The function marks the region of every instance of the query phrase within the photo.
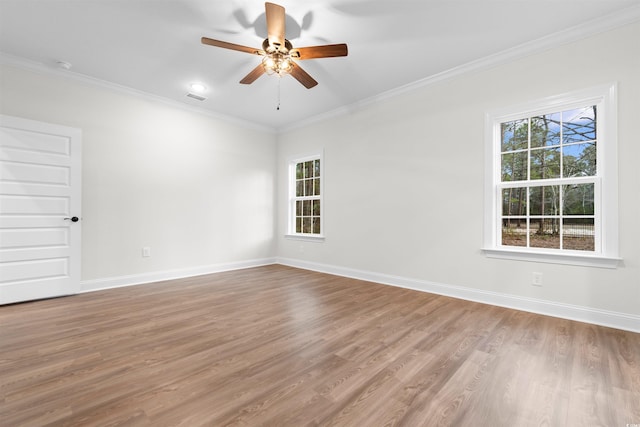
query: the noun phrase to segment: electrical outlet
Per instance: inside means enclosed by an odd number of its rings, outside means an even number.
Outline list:
[[[540,272],[533,272],[532,275],[532,279],[531,283],[533,287],[534,286],[542,287],[542,280],[543,274]]]
[[[145,247],[142,248],[142,256],[145,257],[149,257],[151,256],[150,247],[145,246]]]

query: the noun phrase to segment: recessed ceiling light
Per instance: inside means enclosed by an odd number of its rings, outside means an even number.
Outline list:
[[[201,83],[192,83],[190,86],[192,92],[199,93],[204,93],[206,90],[207,89],[205,85]]]

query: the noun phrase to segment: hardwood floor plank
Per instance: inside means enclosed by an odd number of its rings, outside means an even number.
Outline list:
[[[275,265],[0,307],[0,425],[15,426],[395,426],[536,426],[621,425],[640,423],[640,334],[580,323],[320,273]]]

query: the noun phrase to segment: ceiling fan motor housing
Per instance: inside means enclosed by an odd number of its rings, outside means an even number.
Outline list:
[[[284,41],[284,47],[279,43],[270,44],[268,39],[265,39],[262,44],[262,48],[267,54],[271,54],[277,52],[284,53],[282,54],[287,54],[291,51],[293,47],[290,41],[286,39]]]

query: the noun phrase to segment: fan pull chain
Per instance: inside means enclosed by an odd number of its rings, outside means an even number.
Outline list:
[[[280,90],[281,84],[280,86],[281,78],[282,77],[278,76],[278,88],[277,101],[277,105],[276,110],[279,111],[280,109]]]

